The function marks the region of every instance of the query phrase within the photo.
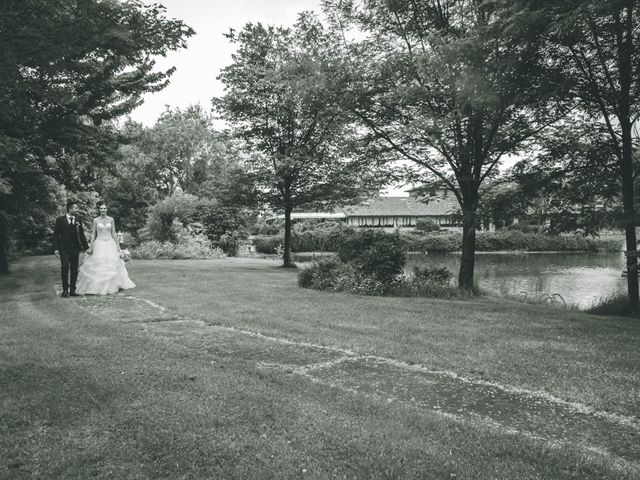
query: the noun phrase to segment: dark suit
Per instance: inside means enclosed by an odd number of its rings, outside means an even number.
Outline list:
[[[72,224],[69,223],[66,214],[57,218],[55,223],[53,239],[54,249],[59,251],[61,264],[62,284],[64,292],[75,292],[78,273],[79,255],[81,250],[88,250],[88,245],[81,222],[76,221]]]

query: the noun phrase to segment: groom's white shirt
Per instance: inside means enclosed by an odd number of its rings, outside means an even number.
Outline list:
[[[70,226],[73,218],[74,220],[74,217],[69,215],[68,213],[66,214],[67,222]]]

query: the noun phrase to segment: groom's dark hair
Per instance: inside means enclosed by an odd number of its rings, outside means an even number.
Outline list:
[[[72,205],[76,204],[77,206],[77,201],[73,199],[68,199],[66,202],[66,210],[69,211],[69,210],[72,206]]]

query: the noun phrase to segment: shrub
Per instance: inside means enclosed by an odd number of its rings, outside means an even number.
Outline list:
[[[196,229],[187,228],[180,225],[176,232],[176,242],[151,240],[143,242],[132,250],[132,258],[141,259],[195,259],[216,258],[225,255],[219,248],[214,248],[204,234]]]
[[[178,225],[188,225],[193,221],[198,201],[197,197],[189,194],[181,193],[175,193],[175,194],[162,200],[152,207],[144,229],[141,230],[140,235],[143,241],[148,240],[155,240],[161,242],[169,242],[176,243],[180,228]]]
[[[323,223],[307,225],[303,224],[299,227],[295,224],[292,233],[292,252],[310,252],[314,251],[331,252],[336,252],[344,236],[355,232],[353,228],[346,227],[342,224],[334,222],[323,222]]]
[[[448,282],[444,283],[437,281],[429,280],[412,275],[403,274],[396,277],[387,287],[386,294],[401,297],[418,297],[441,298],[462,298],[471,296],[472,294],[459,289],[448,284]]]
[[[282,242],[282,236],[256,236],[253,240],[254,245],[257,252],[267,254],[275,254],[278,247]]]
[[[453,273],[445,267],[435,267],[423,266],[425,267],[415,266],[413,272],[415,279],[421,282],[432,283],[440,285],[449,285],[453,277]]]
[[[240,208],[223,206],[219,205],[216,200],[206,199],[200,199],[195,206],[194,219],[202,224],[206,235],[213,244],[225,249],[221,242],[229,243],[229,238],[222,239],[223,236],[231,234],[238,239],[239,242],[248,238],[249,230],[249,226],[252,220],[249,213]]]
[[[422,237],[422,239],[416,241],[416,245],[420,246],[413,251],[425,251],[430,253],[447,252],[457,251],[461,249],[462,241],[462,235],[458,233],[447,233],[449,234],[441,235],[433,234]]]
[[[221,236],[218,242],[218,246],[226,255],[230,257],[237,256],[241,245],[243,241],[243,236],[240,232],[236,231],[228,231]]]
[[[275,220],[267,221],[264,219],[258,219],[255,223],[251,231],[253,235],[268,236],[273,236],[279,234],[284,228],[284,220]]]
[[[313,265],[301,268],[298,273],[298,279],[297,277],[298,286],[302,288],[308,288],[306,289],[312,288],[313,284],[313,279],[314,272]]]
[[[355,265],[351,264],[345,264],[334,258],[330,258],[315,262],[301,270],[298,275],[298,284],[303,288],[309,288],[366,295],[381,295],[385,293],[385,284],[381,281],[371,276],[363,275]]]
[[[380,280],[386,280],[401,272],[406,262],[406,247],[399,234],[390,234],[380,231],[368,229],[348,233],[344,235],[338,245],[338,257],[344,263],[353,263],[363,274],[375,277]]]
[[[366,295],[420,296],[425,297],[456,298],[470,295],[449,285],[452,274],[445,268],[425,268],[416,270],[417,274],[401,274],[382,279],[364,273],[353,263],[343,263],[334,258],[328,258],[314,263],[300,270],[298,277],[298,285],[303,288],[309,288]]]
[[[432,220],[428,219],[420,219],[416,221],[415,228],[417,231],[427,233],[435,231],[438,231],[442,228]]]

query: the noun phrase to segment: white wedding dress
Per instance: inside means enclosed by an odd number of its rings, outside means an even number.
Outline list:
[[[118,246],[112,236],[112,219],[97,219],[95,228],[97,236],[93,244],[92,254],[87,254],[83,263],[79,269],[76,293],[82,295],[86,294],[103,295],[118,293],[120,289],[127,289],[134,288],[135,284],[130,279],[124,263],[119,254]]]

